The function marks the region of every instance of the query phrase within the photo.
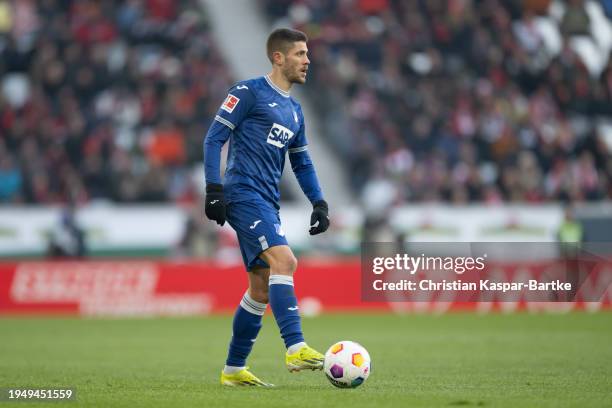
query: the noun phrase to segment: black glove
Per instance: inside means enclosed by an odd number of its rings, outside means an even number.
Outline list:
[[[211,220],[216,221],[220,226],[224,225],[226,218],[226,207],[224,199],[223,188],[222,184],[207,184],[206,188],[205,207],[205,215]]]
[[[330,224],[328,214],[328,204],[323,200],[319,200],[313,204],[313,211],[311,215],[310,226],[309,231],[310,235],[316,235],[325,232],[328,228]]]

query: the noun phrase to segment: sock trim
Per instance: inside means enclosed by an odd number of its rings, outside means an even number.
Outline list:
[[[246,368],[245,366],[235,366],[225,365],[223,372],[227,375],[236,373]]]
[[[256,315],[263,316],[266,310],[267,304],[261,303],[254,300],[250,297],[247,291],[244,295],[239,305],[248,312]]]
[[[269,278],[269,285],[278,284],[282,284],[287,285],[294,286],[293,277],[291,276],[284,275],[280,275],[276,274],[278,275],[270,275]]]
[[[295,353],[304,346],[308,345],[307,344],[305,341],[301,341],[287,347],[287,351],[289,354],[293,354]]]
[[[266,309],[268,304],[266,303],[262,303],[254,300],[249,294],[248,289],[243,296],[243,298],[246,298],[253,307],[260,309]]]

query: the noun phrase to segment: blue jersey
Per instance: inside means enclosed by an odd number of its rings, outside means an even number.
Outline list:
[[[232,87],[214,119],[231,131],[213,131],[214,124],[206,138],[207,149],[212,149],[224,144],[229,135],[230,141],[224,184],[225,199],[228,203],[251,200],[261,198],[279,209],[279,185],[287,153],[289,152],[293,168],[303,189],[312,202],[323,198],[311,163],[307,153],[304,119],[300,105],[287,93],[277,86],[266,76],[239,82]],[[206,182],[218,182],[218,168],[215,173],[215,159],[206,158]],[[299,173],[309,173],[303,177]]]

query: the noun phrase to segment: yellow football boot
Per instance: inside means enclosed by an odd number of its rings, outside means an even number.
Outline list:
[[[324,355],[313,349],[307,345],[300,348],[296,353],[292,354],[286,353],[286,366],[290,372],[295,372],[308,369],[313,370],[321,370],[323,367]]]
[[[235,373],[231,374],[226,374],[222,371],[220,380],[222,385],[229,386],[250,386],[269,387],[273,387],[273,384],[266,383],[262,381],[257,377],[249,371],[249,367],[245,367],[244,369]]]

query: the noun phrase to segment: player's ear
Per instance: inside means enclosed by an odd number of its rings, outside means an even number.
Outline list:
[[[285,60],[285,55],[280,51],[276,51],[272,54],[274,66],[275,65],[283,65]]]

